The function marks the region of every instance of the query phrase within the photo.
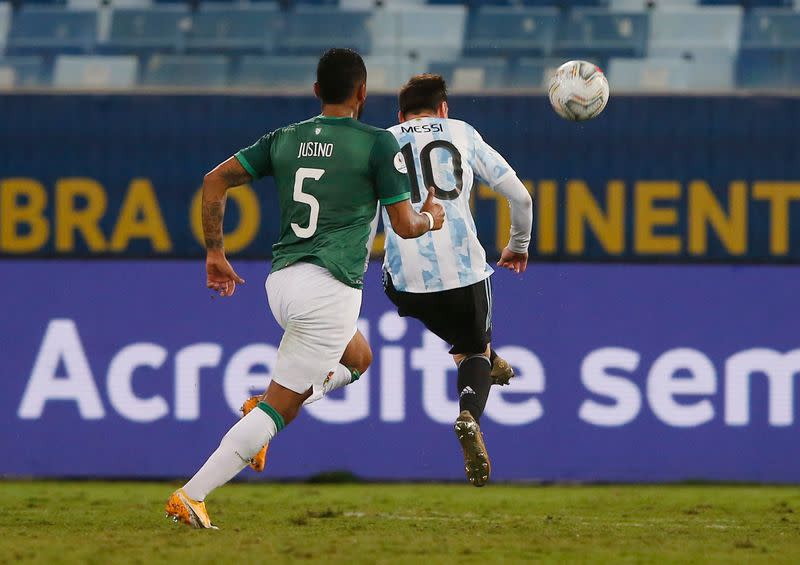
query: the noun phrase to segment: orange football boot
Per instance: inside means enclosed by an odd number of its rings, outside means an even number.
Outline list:
[[[185,524],[193,528],[202,529],[219,529],[212,524],[204,503],[192,500],[182,488],[173,492],[169,498],[165,506],[166,516],[172,518],[173,521]]]

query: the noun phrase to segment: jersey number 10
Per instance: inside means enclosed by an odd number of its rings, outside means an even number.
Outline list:
[[[426,187],[434,187],[436,191],[436,198],[443,200],[452,200],[458,198],[463,188],[463,174],[461,154],[455,145],[445,140],[434,140],[423,147],[419,154],[419,160],[422,168],[423,178]],[[436,184],[434,176],[431,155],[432,151],[438,148],[446,151],[451,155],[453,166],[453,172],[456,182],[454,189],[446,190]],[[406,164],[412,190],[412,202],[417,203],[421,201],[421,196],[417,173],[416,162],[411,142],[401,148]]]

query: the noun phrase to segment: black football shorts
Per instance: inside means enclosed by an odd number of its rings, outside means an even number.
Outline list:
[[[426,328],[451,345],[450,354],[482,354],[491,341],[492,319],[492,292],[490,278],[472,285],[444,291],[425,293],[410,293],[396,290],[389,274],[384,272],[384,288],[388,297],[398,309],[398,314],[402,317],[411,317],[421,321]]]

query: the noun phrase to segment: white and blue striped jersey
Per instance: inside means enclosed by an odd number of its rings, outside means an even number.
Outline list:
[[[486,261],[485,252],[478,238],[475,224],[470,207],[470,196],[475,178],[493,187],[515,172],[501,155],[485,142],[472,126],[459,120],[423,116],[388,128],[398,140],[412,186],[412,206],[419,212],[428,193],[428,186],[435,186],[437,199],[445,211],[445,221],[441,230],[426,233],[419,238],[404,240],[393,231],[387,212],[383,209],[383,222],[385,230],[385,250],[384,269],[391,277],[397,291],[420,293],[435,292],[472,285],[489,277],[493,272]]]

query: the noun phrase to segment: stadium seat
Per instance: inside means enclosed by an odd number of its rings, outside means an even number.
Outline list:
[[[736,53],[708,50],[695,53],[691,58],[684,59],[688,69],[689,83],[689,89],[704,91],[714,91],[719,92],[733,89],[736,85]]]
[[[277,47],[281,52],[297,55],[319,55],[331,46],[348,47],[356,50],[362,54],[370,53],[371,41],[368,25],[371,12],[363,11],[343,11],[336,8],[313,8],[306,6],[298,6],[295,11],[287,14],[285,31],[278,34]]]
[[[11,22],[11,4],[7,2],[0,2],[0,53],[2,53],[6,44],[9,29]]]
[[[448,84],[448,88],[457,91],[465,91],[472,92],[484,89],[496,89],[505,87],[507,83],[508,64],[504,58],[466,58],[455,61],[435,61],[430,63],[429,71],[443,76]]]
[[[335,7],[339,5],[339,0],[289,0],[288,4],[292,7],[313,6],[326,6]]]
[[[485,7],[478,10],[470,16],[466,44],[466,52],[471,55],[498,55],[502,54],[515,55],[547,55],[551,52],[555,38],[558,20],[558,10],[554,8],[523,8]]]
[[[77,53],[90,52],[95,46],[97,34],[97,16],[95,11],[67,10],[61,8],[39,7],[25,7],[19,10],[13,17],[6,50],[11,54],[23,54]]]
[[[789,50],[774,50],[752,49],[744,47],[739,53],[736,72],[738,86],[751,89],[795,89],[800,87],[800,66],[797,56]]]
[[[39,56],[22,56],[18,57],[12,57],[0,58],[0,69],[4,69],[4,73],[7,78],[11,74],[13,81],[13,86],[20,87],[29,87],[44,86],[47,82],[47,75],[45,63],[43,58]]]
[[[706,49],[726,51],[731,54],[735,53],[739,45],[742,11],[741,7],[704,7],[693,9],[681,9],[656,11],[651,14],[649,47],[648,53],[663,56],[672,55],[679,56],[690,51],[695,52]]]
[[[685,90],[688,83],[687,71],[684,62],[678,58],[654,58],[644,59],[622,58],[612,58],[609,63],[607,71],[609,80],[614,86],[615,90],[626,91],[655,91],[666,92],[676,90]]]
[[[340,0],[339,5],[341,10],[374,10],[376,7],[376,0]],[[426,0],[382,0],[382,7],[392,7],[417,5],[418,6],[426,4]]]
[[[371,21],[371,27],[373,54],[380,55],[410,55],[424,59],[453,60],[458,58],[462,52],[467,15],[466,6],[459,6],[414,6],[405,8],[387,9],[376,11]]]
[[[276,37],[282,32],[283,16],[278,10],[276,5],[214,5],[203,5],[193,17],[191,29],[186,38],[187,50],[194,52],[222,52],[236,54],[273,52]]]
[[[310,93],[316,77],[317,57],[268,57],[244,56],[234,70],[231,85],[239,87],[295,88],[302,89]]]
[[[648,14],[633,12],[610,12],[604,9],[591,8],[573,9],[567,16],[560,29],[556,44],[556,52],[565,55],[577,52],[597,56],[642,56],[645,50],[648,27]]]
[[[89,56],[61,55],[56,58],[53,80],[53,86],[64,88],[101,88],[105,89],[118,88],[130,88],[135,86],[138,73],[138,59],[134,56]]]
[[[557,59],[520,58],[511,68],[508,86],[512,88],[532,88],[541,89],[546,88],[551,74],[565,61]]]
[[[760,9],[752,11],[745,16],[741,41],[742,46],[751,49],[795,49],[800,48],[800,12],[790,10],[770,9]]]
[[[741,45],[737,62],[737,83],[740,87],[757,89],[770,88],[780,89],[800,87],[800,69],[797,64],[800,48],[800,13],[791,10],[770,8],[753,9],[745,16],[742,30]]]
[[[610,61],[608,69],[610,82],[619,90],[640,91],[715,91],[730,89],[734,83],[734,61],[730,58],[700,60],[671,58],[622,59],[616,58]]]
[[[112,14],[111,25],[108,42],[102,46],[102,51],[106,53],[125,53],[143,54],[155,52],[171,52],[182,48],[185,34],[191,26],[191,22],[188,5],[175,5],[173,6],[159,6],[147,9],[115,9]]]
[[[46,7],[54,7],[66,4],[66,0],[26,0],[21,4]]]
[[[479,8],[485,6],[538,7],[551,7],[568,8],[578,6],[602,6],[606,4],[608,0],[429,0],[428,4],[465,4],[475,8]]]
[[[190,56],[157,54],[150,57],[145,67],[142,84],[146,86],[193,87],[213,88],[226,86],[228,81],[228,71],[229,61],[227,57],[220,55],[198,55]]]
[[[0,62],[0,90],[7,90],[15,87],[15,73],[13,68],[3,66]]]
[[[427,68],[427,63],[421,60],[402,56],[373,56],[364,58],[368,73],[368,83],[370,91],[390,91],[394,94],[411,76],[425,72]]]
[[[678,7],[693,7],[697,5],[698,0],[609,0],[608,6],[610,11],[622,12],[629,11],[645,11],[665,9],[670,9]]]
[[[766,7],[768,6],[775,7],[792,6],[792,0],[700,0],[699,4],[706,5],[739,5],[747,9],[758,7]]]

